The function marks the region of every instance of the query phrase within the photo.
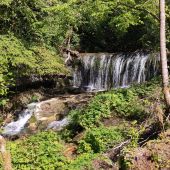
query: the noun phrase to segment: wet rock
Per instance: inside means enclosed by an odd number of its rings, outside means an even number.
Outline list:
[[[86,94],[70,95],[65,95],[54,98],[37,103],[28,104],[25,110],[24,109],[19,113],[17,113],[16,118],[17,119],[14,118],[15,121],[13,121],[5,126],[4,129],[4,134],[11,136],[15,135],[19,135],[23,133],[25,134],[36,133],[37,129],[39,131],[48,129],[52,129],[56,131],[60,130],[67,125],[68,125],[69,121],[66,117],[71,109],[74,109],[82,106],[86,104],[93,95],[92,94],[84,93]]]
[[[40,103],[37,107],[38,107],[38,111],[34,113],[37,120],[38,121],[44,121],[51,122],[57,120],[59,120],[61,115],[62,117],[65,113],[66,114],[67,107],[66,104],[61,101],[57,99],[50,99],[52,100],[48,100]]]
[[[60,121],[54,121],[50,123],[47,127],[47,130],[50,129],[57,131],[60,131],[61,130],[68,125],[70,121],[69,122],[68,118],[65,118]]]

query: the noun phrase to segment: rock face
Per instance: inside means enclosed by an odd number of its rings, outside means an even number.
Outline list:
[[[68,114],[69,110],[79,107],[85,104],[89,101],[89,98],[93,96],[92,94],[88,94],[84,93],[86,94],[72,95],[65,95],[50,99],[50,100],[43,101],[37,104],[37,109],[35,113],[34,113],[36,120],[36,121],[43,122],[43,121],[48,122],[48,123],[53,121],[60,120]]]
[[[38,109],[37,112],[34,113],[35,117],[38,121],[52,121],[59,120],[60,118],[60,116],[64,116],[65,112],[69,111],[68,110],[66,104],[64,102],[54,98],[54,99],[49,100],[42,102],[37,105]]]

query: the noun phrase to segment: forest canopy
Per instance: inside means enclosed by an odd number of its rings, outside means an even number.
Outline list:
[[[124,0],[122,1],[118,0],[114,1],[110,0],[85,0],[47,0],[49,1],[41,0],[7,0],[0,3],[0,34],[8,34],[8,32],[12,32],[18,38],[20,38],[28,44],[37,43],[43,43],[56,48],[64,42],[67,32],[71,29],[73,29],[72,46],[81,51],[88,51],[92,52],[97,51],[128,51],[143,48],[153,49],[158,46],[159,38],[159,0],[139,0]],[[168,9],[169,5],[167,5],[167,16],[169,21],[169,11]],[[167,23],[167,31],[169,25]]]

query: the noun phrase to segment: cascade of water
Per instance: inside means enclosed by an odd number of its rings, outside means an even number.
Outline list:
[[[58,131],[62,130],[65,126],[66,126],[71,122],[67,119],[69,118],[64,118],[63,120],[59,121],[54,121],[50,123],[47,127],[47,131],[48,129],[52,129]]]
[[[33,104],[29,104],[27,107],[27,109],[20,114],[18,120],[16,121],[14,121],[8,124],[4,127],[3,135],[5,135],[10,136],[19,134],[23,129],[25,125],[31,117],[33,113],[36,109],[36,103],[31,103]]]
[[[82,56],[81,61],[82,64],[75,70],[74,75],[74,87],[79,87],[84,88],[91,91],[94,90],[98,91],[103,90],[107,90],[113,87],[124,87],[128,86],[132,83],[140,83],[150,79],[154,76],[158,74],[158,69],[159,71],[158,64],[159,60],[158,53],[151,57],[150,54],[139,53],[135,52],[137,53],[129,54],[104,54],[104,53],[100,55],[98,54],[88,54],[88,53]]]
[[[32,103],[27,105],[27,109],[26,109],[22,112],[21,112],[17,121],[13,121],[5,126],[4,128],[3,126],[3,130],[2,134],[6,136],[12,136],[17,135],[21,133],[25,127],[25,126],[33,114],[34,114],[35,117],[37,121],[39,121],[41,117],[40,113],[42,105],[44,105],[45,101],[41,101],[43,102],[36,103]],[[67,117],[59,121],[54,121],[50,123],[47,125],[47,129],[53,129],[59,131],[61,130],[70,123],[70,122]],[[49,99],[48,102],[50,101]],[[53,100],[52,98],[51,100]]]

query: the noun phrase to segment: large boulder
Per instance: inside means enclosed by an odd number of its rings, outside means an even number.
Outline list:
[[[76,108],[81,107],[86,104],[93,95],[86,93],[88,94],[71,95],[67,95],[59,96],[55,98],[37,103],[36,108],[31,118],[30,119],[27,124],[26,132],[33,133],[31,132],[35,132],[38,130],[43,130],[51,127],[51,129],[56,129],[57,131],[56,127],[53,126],[56,125],[60,125],[60,123],[63,124],[63,123],[65,119],[64,119],[67,115],[71,109],[75,109]]]
[[[37,106],[38,109],[37,110],[34,114],[37,121],[46,121],[46,122],[58,120],[65,115],[68,111],[68,109],[66,105],[63,101],[54,98],[54,99],[49,100],[42,102],[40,102]]]

